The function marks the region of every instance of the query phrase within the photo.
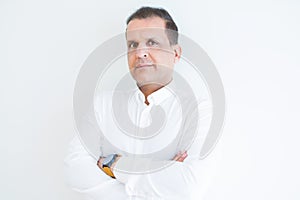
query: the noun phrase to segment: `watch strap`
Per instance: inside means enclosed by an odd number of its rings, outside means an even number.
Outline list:
[[[116,154],[112,154],[108,156],[110,156],[112,155],[112,156],[111,160],[107,163],[103,164],[102,162],[102,170],[108,175],[113,178],[115,178],[115,177],[110,167],[111,167],[111,166],[115,161],[118,155]]]

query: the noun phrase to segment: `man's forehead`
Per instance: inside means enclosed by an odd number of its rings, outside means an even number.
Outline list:
[[[126,36],[127,40],[136,40],[145,39],[156,38],[167,39],[166,31],[165,30],[167,29],[161,28],[141,28],[143,29],[139,29],[128,31],[127,29]]]

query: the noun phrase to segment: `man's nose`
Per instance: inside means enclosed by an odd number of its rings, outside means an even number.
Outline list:
[[[146,47],[141,47],[140,49],[139,47],[136,51],[136,56],[139,58],[147,58],[149,55],[149,49]]]

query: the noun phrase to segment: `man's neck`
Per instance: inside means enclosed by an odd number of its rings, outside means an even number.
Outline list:
[[[146,84],[142,86],[139,86],[139,88],[144,95],[145,97],[145,101],[144,103],[148,105],[149,105],[148,99],[147,99],[149,95],[165,86],[169,84],[172,81],[170,81],[165,84],[164,85],[160,84]]]
[[[145,104],[149,105],[148,99],[147,99],[149,95],[163,87],[164,87],[164,85],[152,84],[147,84],[149,85],[144,85],[140,87],[139,88],[144,95],[145,97]]]

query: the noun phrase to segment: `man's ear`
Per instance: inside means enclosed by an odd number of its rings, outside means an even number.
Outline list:
[[[181,47],[177,44],[172,46],[175,53],[174,56],[174,63],[180,62],[179,61],[181,57],[182,51]]]

